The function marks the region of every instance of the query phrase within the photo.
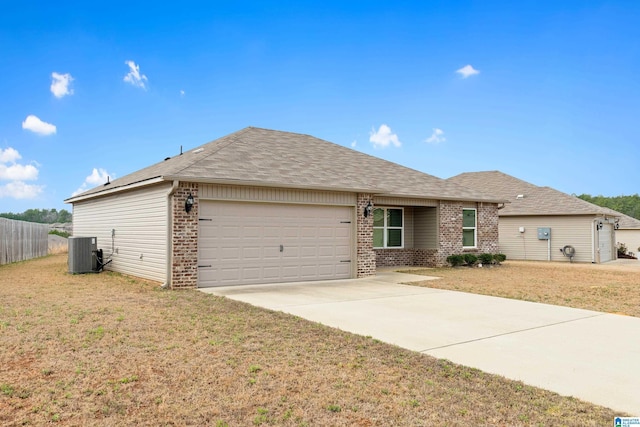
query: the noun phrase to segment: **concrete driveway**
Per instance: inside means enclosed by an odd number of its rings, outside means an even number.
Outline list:
[[[423,276],[380,271],[376,277],[364,279],[210,288],[201,291],[292,314],[346,331],[368,336],[415,351],[514,379],[568,396],[572,396],[636,416],[640,415],[640,318],[443,290],[418,287],[399,284],[427,279]]]

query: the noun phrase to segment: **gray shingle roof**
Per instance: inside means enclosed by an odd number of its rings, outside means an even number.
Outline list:
[[[620,215],[619,224],[619,228],[622,229],[640,229],[640,220],[624,214],[618,214]]]
[[[613,210],[593,204],[549,187],[540,187],[498,171],[488,171],[484,172],[475,172],[463,173],[447,180],[471,188],[480,188],[491,193],[497,198],[502,198],[510,201],[499,212],[499,216],[534,215],[599,215],[620,216],[621,214]]]
[[[445,180],[308,135],[249,127],[164,161],[112,181],[109,185],[97,187],[66,200],[71,202],[104,192],[154,180],[177,180],[193,182],[230,183],[265,186],[363,192],[385,195],[450,200],[502,202],[500,198]]]

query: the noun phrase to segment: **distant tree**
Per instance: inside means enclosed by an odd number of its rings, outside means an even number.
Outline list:
[[[71,213],[64,209],[59,211],[55,209],[29,209],[22,213],[0,213],[0,217],[16,220],[39,223],[51,224],[54,223],[65,223],[72,222],[72,217]]]
[[[596,196],[592,196],[588,194],[582,194],[576,197],[599,206],[609,208],[640,220],[640,195],[636,194],[628,196],[623,196],[607,197],[600,195]]]

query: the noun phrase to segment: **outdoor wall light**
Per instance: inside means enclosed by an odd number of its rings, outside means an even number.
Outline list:
[[[194,204],[194,198],[192,194],[190,192],[185,201],[185,210],[188,214],[190,212]]]
[[[363,214],[365,218],[369,216],[371,214],[373,207],[371,203],[371,201],[369,201],[367,205],[364,209]]]

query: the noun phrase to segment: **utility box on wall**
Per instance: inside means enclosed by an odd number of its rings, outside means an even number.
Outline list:
[[[551,232],[551,228],[549,227],[541,227],[537,229],[538,231],[538,239],[541,240],[549,240],[550,238]]]

